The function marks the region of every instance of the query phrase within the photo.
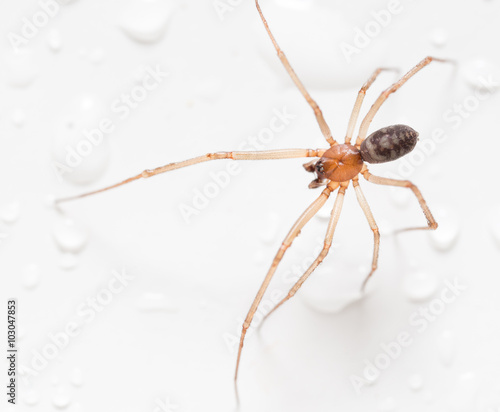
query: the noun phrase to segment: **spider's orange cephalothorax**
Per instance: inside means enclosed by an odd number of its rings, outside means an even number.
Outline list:
[[[359,149],[352,145],[348,144],[338,144],[327,150],[316,164],[316,170],[319,179],[327,179],[336,182],[342,182],[347,181],[355,177],[361,170],[363,166],[363,161]]]

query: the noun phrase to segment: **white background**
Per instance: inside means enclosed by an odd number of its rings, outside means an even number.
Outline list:
[[[194,194],[214,187],[213,173],[224,176],[228,162],[198,165],[61,206],[60,212],[50,206],[50,198],[71,195],[111,184],[149,168],[214,151],[235,150],[252,136],[265,135],[276,114],[286,109],[294,118],[265,145],[265,149],[327,147],[310,109],[280,66],[252,1],[71,1],[45,20],[38,1],[3,1],[0,6],[0,284],[2,312],[9,297],[18,299],[18,368],[25,371],[18,388],[18,411],[232,411],[235,407],[233,384],[236,339],[249,306],[283,237],[296,218],[320,193],[306,188],[313,176],[303,171],[301,159],[239,163],[239,173],[187,219],[179,210],[192,205]],[[497,186],[498,125],[499,98],[494,87],[485,91],[480,78],[500,83],[498,2],[387,1],[266,0],[261,4],[278,41],[295,69],[321,107],[337,139],[342,140],[357,90],[375,68],[382,66],[407,70],[428,54],[453,59],[457,64],[432,63],[387,101],[369,131],[392,124],[408,124],[421,133],[415,153],[390,165],[371,166],[372,173],[412,179],[420,188],[441,226],[436,233],[411,232],[393,236],[392,229],[422,224],[425,220],[411,193],[361,182],[382,234],[379,268],[362,299],[356,294],[372,259],[372,235],[350,187],[330,256],[295,297],[271,317],[259,333],[249,333],[243,353],[239,383],[242,411],[500,411],[498,261],[500,242],[500,202]],[[287,254],[270,289],[274,295],[288,291],[297,268],[304,267],[317,252],[326,228],[331,199],[318,218],[314,218]],[[70,173],[57,174],[55,165],[65,159],[67,145],[75,146],[106,117],[115,127]],[[123,93],[130,95],[155,67],[169,74],[123,118],[115,111]],[[356,389],[352,377],[364,377],[366,364],[390,359],[375,381]],[[370,89],[363,112],[396,75],[388,71]],[[119,293],[110,293],[108,283],[117,271],[133,278]],[[39,24],[16,53],[12,42],[36,18]],[[355,43],[356,32],[374,29],[364,44]],[[361,46],[348,62],[340,46]],[[407,347],[394,350],[399,334],[409,334]],[[76,338],[61,335],[73,323],[80,324]],[[448,290],[447,281],[464,287],[457,296]],[[383,347],[393,347],[393,360],[386,356]],[[92,310],[87,299],[97,299],[98,306]],[[382,12],[395,3],[397,13]],[[455,301],[442,302],[443,291]],[[387,18],[382,28],[375,15]],[[431,138],[444,132],[438,143]]]

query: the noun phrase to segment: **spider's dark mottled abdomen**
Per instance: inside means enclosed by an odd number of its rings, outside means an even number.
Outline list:
[[[395,160],[407,154],[413,150],[418,140],[418,132],[406,125],[394,125],[380,129],[373,133],[364,140],[360,147],[361,156],[363,160],[369,163],[382,163]]]

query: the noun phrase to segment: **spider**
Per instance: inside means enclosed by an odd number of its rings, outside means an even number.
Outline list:
[[[285,149],[279,150],[216,152],[155,168],[146,170],[123,181],[107,187],[75,196],[58,199],[56,204],[100,193],[134,181],[207,161],[224,159],[241,160],[268,160],[298,158],[315,158],[303,165],[306,171],[315,174],[315,179],[308,185],[311,189],[326,186],[321,193],[300,216],[289,231],[276,254],[244,321],[240,338],[234,377],[236,384],[245,337],[260,303],[286,251],[304,227],[323,206],[332,193],[337,190],[337,194],[328,224],[323,248],[314,261],[281,301],[266,315],[265,319],[286,301],[293,297],[302,285],[328,254],[340,215],[346,190],[351,181],[360,206],[364,213],[373,233],[374,241],[373,255],[371,269],[361,287],[362,292],[377,267],[380,239],[379,229],[359,184],[359,175],[374,184],[401,187],[410,189],[416,197],[427,221],[427,226],[409,228],[403,230],[435,230],[438,225],[417,186],[407,180],[398,180],[375,176],[370,173],[365,163],[382,163],[396,160],[412,151],[418,141],[418,133],[407,125],[395,125],[382,128],[366,137],[371,122],[383,103],[415,74],[432,62],[449,62],[449,60],[427,57],[422,60],[396,82],[382,92],[361,122],[355,144],[351,144],[361,107],[367,91],[382,71],[390,69],[384,68],[377,68],[359,91],[349,121],[344,143],[339,143],[334,139],[318,105],[312,98],[296,74],[274,37],[260,7],[259,0],[255,0],[256,7],[265,29],[285,69],[313,111],[322,134],[330,146],[328,149]]]

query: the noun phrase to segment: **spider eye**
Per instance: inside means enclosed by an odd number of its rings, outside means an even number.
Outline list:
[[[318,161],[315,166],[316,170],[316,171],[318,174],[319,175],[323,175],[324,173],[324,166],[322,162],[320,161]]]
[[[364,140],[360,147],[360,152],[363,160],[369,163],[382,163],[395,160],[407,154],[413,150],[418,140],[418,132],[406,125],[393,125],[381,129],[373,133]]]

